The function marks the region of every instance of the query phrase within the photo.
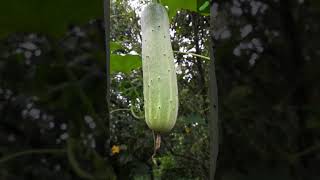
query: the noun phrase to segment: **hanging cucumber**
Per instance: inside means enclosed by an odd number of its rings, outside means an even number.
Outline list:
[[[144,102],[146,123],[151,129],[158,133],[169,132],[174,126],[177,118],[178,110],[178,92],[177,81],[172,46],[170,41],[169,26],[169,19],[165,8],[160,3],[152,3],[147,5],[143,11],[141,17],[142,41],[142,58],[143,80]]]

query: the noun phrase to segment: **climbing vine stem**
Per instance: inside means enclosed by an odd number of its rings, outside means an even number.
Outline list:
[[[183,54],[191,55],[197,57],[199,57],[206,60],[210,60],[210,58],[208,57],[193,53],[189,52],[174,51],[173,50],[174,53]]]
[[[15,158],[26,155],[37,154],[63,154],[67,151],[64,149],[36,149],[32,150],[29,150],[15,153],[5,156],[1,158],[0,159],[0,164],[4,163]]]

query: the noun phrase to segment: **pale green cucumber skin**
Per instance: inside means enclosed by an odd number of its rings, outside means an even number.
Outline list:
[[[141,15],[142,43],[142,58],[143,80],[144,103],[145,115],[145,119],[148,126],[154,131],[162,133],[169,132],[175,125],[178,113],[178,90],[176,72],[175,67],[172,47],[170,39],[169,26],[169,19],[165,8],[161,4],[155,3],[150,3],[143,11]]]

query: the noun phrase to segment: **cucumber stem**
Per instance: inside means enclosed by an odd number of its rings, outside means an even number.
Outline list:
[[[157,133],[156,134],[153,130],[154,147],[154,152],[151,158],[152,158],[152,160],[157,166],[156,160],[154,158],[158,149],[160,148],[161,140],[161,135]]]

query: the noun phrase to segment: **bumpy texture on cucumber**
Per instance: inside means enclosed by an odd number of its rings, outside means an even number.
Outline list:
[[[169,19],[165,8],[161,4],[155,3],[150,3],[143,11],[141,17],[142,39],[142,58],[144,97],[145,117],[147,125],[153,130],[160,133],[169,132],[174,126],[176,122],[178,111],[178,93],[177,80],[172,47],[170,40],[169,27]]]

